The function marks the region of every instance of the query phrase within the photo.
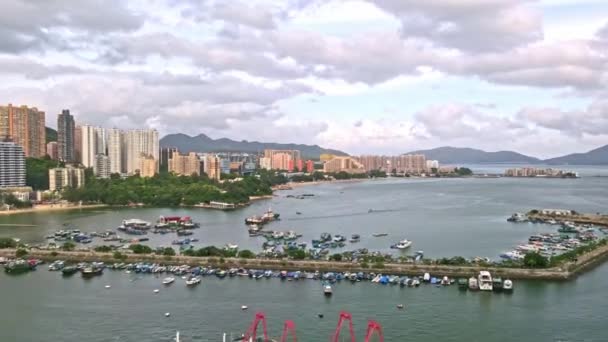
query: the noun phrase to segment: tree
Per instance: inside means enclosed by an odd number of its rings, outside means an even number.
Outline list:
[[[17,258],[21,258],[27,255],[28,253],[28,251],[24,249],[18,249],[15,254]]]
[[[107,253],[112,251],[112,247],[104,245],[99,245],[101,246],[96,246],[94,249],[96,252]]]
[[[149,254],[153,252],[153,251],[149,246],[138,244],[132,244],[134,245],[130,245],[129,247],[133,253],[138,254]]]
[[[164,247],[166,248],[162,248],[156,251],[156,254],[158,254],[166,256],[175,256],[176,254],[175,250],[173,248],[169,247]]]
[[[468,168],[462,167],[460,168],[456,168],[454,172],[460,176],[469,176],[473,174],[472,170]]]
[[[0,238],[0,249],[13,248],[17,247],[17,243],[14,239],[10,238]]]
[[[288,256],[295,260],[303,260],[306,258],[306,254],[304,250],[298,249],[294,250],[291,250],[287,252]]]
[[[525,255],[523,261],[524,266],[530,268],[544,268],[548,267],[549,263],[549,259],[536,252],[530,252]]]
[[[35,190],[45,190],[49,189],[49,169],[63,166],[63,164],[57,161],[52,160],[47,156],[44,158],[26,158],[26,185],[31,187]]]
[[[329,258],[330,261],[338,261],[338,262],[342,261],[343,256],[342,255],[342,254],[337,253],[332,255]]]
[[[73,251],[75,249],[76,245],[72,242],[68,241],[63,244],[61,248],[64,251]]]
[[[118,251],[117,251],[113,253],[113,258],[118,260],[122,260],[126,259],[126,255],[125,255]]]
[[[238,257],[241,258],[248,259],[252,259],[256,257],[255,253],[249,250],[243,250],[238,253]]]

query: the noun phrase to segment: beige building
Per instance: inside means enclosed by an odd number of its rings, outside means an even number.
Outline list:
[[[138,159],[139,163],[139,169],[138,169],[140,177],[152,177],[157,173],[158,167],[158,160],[151,156],[146,156],[142,154]]]
[[[366,171],[381,170],[390,173],[394,171],[397,173],[420,174],[427,172],[427,167],[426,156],[419,154],[415,155],[385,156],[379,156],[367,155],[358,157],[357,159],[364,167]]]
[[[323,171],[327,173],[347,172],[348,173],[365,173],[366,171],[364,167],[360,162],[353,158],[348,156],[335,156],[334,158],[324,163]]]
[[[49,142],[46,147],[46,154],[53,160],[57,160],[59,159],[58,148],[58,143],[54,141],[50,142]]]
[[[168,161],[168,171],[174,173],[178,175],[184,175],[189,176],[193,174],[200,175],[200,160],[196,153],[192,152],[186,155],[182,155],[177,151],[173,151]]]
[[[0,106],[0,140],[10,139],[23,148],[26,157],[43,158],[46,154],[46,140],[45,117],[45,113],[34,107],[30,109],[26,106],[15,107],[10,104],[7,106]]]
[[[216,156],[212,155],[207,155],[205,159],[205,161],[204,165],[205,171],[210,179],[218,180],[218,182],[221,178],[221,163],[220,159]]]
[[[301,152],[298,150],[278,150],[266,149],[264,152],[264,158],[268,158],[270,161],[270,169],[281,170],[293,171],[298,164],[301,159]]]
[[[127,174],[133,174],[141,166],[140,158],[142,154],[149,158],[155,159],[157,166],[159,159],[159,140],[158,131],[151,129],[139,129],[135,130],[126,131],[124,135],[125,146],[124,153],[125,151],[126,169]],[[155,174],[158,170],[158,167],[154,172]]]
[[[65,168],[54,168],[49,170],[49,189],[52,191],[60,191],[68,187],[78,188],[84,185],[85,180],[84,169],[82,168],[77,168],[69,166]]]

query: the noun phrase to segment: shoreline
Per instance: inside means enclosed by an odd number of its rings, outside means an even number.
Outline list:
[[[486,270],[499,277],[517,280],[567,281],[572,280],[599,265],[608,258],[608,244],[579,257],[576,262],[570,262],[554,268],[536,269],[471,266],[428,265],[420,264],[398,264],[388,263],[382,268],[363,268],[358,264],[347,262],[300,260],[224,258],[214,257],[167,256],[151,254],[126,254],[124,259],[115,259],[112,253],[102,253],[91,251],[75,251],[71,252],[42,250],[30,250],[24,258],[35,258],[47,261],[61,260],[75,262],[85,262],[102,261],[106,263],[129,262],[129,263],[146,262],[168,265],[183,265],[198,266],[207,265],[222,268],[252,268],[282,271],[283,270],[291,271],[356,272],[370,272],[395,275],[420,275],[426,273],[451,277],[468,277],[476,275],[482,270]],[[1,249],[0,256],[8,258],[14,258],[16,249]]]
[[[106,204],[91,204],[83,205],[69,204],[67,205],[63,204],[58,205],[41,205],[35,206],[31,208],[21,209],[17,209],[5,211],[0,211],[0,217],[4,216],[8,216],[29,213],[38,213],[60,211],[65,211],[81,209],[86,209],[105,208],[110,206]]]

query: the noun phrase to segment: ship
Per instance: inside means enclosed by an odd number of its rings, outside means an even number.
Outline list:
[[[247,218],[245,219],[245,223],[249,225],[262,225],[279,219],[280,215],[281,214],[275,213],[271,210],[273,209],[269,209],[261,216],[255,215]]]

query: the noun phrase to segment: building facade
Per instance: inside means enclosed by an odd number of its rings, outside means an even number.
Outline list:
[[[58,160],[59,156],[58,151],[58,143],[54,141],[47,143],[46,150],[46,154],[53,160]]]
[[[177,152],[178,150],[177,148],[173,147],[163,147],[160,149],[159,170],[163,172],[168,172],[169,170],[169,159],[171,159],[173,152]]]
[[[158,172],[159,148],[159,141],[158,132],[155,130],[147,130],[142,129],[138,130],[130,130],[125,132],[126,169],[127,174],[135,174],[139,170],[141,176],[141,171],[140,167],[142,162],[141,159],[147,160],[151,158],[155,160],[157,167],[154,171],[154,173]]]
[[[281,170],[286,170],[292,172],[298,164],[301,159],[301,152],[298,150],[278,150],[266,149],[264,152],[264,158],[269,158],[270,162],[270,169]]]
[[[123,156],[125,153],[125,148],[124,133],[119,129],[113,128],[107,130],[107,144],[109,163],[109,170],[110,174],[117,173],[121,174],[126,172],[125,168],[123,164]]]
[[[72,163],[75,162],[75,154],[74,150],[75,142],[75,121],[69,110],[65,109],[57,116],[57,146],[58,160],[68,163]]]
[[[107,142],[105,135],[105,129],[100,127],[96,127],[88,125],[84,125],[80,127],[81,133],[81,164],[88,168],[94,168],[96,163],[96,158],[98,154],[106,154]]]
[[[193,174],[200,175],[200,160],[196,153],[192,152],[186,155],[181,155],[178,151],[174,151],[168,161],[168,172],[174,173],[178,175],[182,175],[189,176]]]
[[[340,172],[355,173],[365,173],[366,171],[363,165],[358,161],[354,158],[347,156],[336,156],[330,160],[325,162],[324,165],[323,171],[327,173],[336,173]]]
[[[98,154],[96,157],[96,161],[94,169],[94,173],[98,178],[102,178],[106,179],[109,178],[111,173],[110,170],[111,165],[110,164],[110,160],[108,156],[103,154]]]
[[[221,178],[221,159],[214,155],[207,155],[205,158],[205,172],[210,179],[218,180],[218,182]]]
[[[26,174],[25,163],[25,154],[23,148],[14,142],[0,142],[0,188],[19,187],[25,186],[25,178]]]
[[[385,156],[366,155],[357,157],[357,159],[364,167],[366,171],[379,170],[389,173],[421,174],[426,173],[428,169],[427,170],[426,156],[419,154],[415,155]]]
[[[64,168],[54,168],[49,170],[49,189],[52,191],[60,191],[68,187],[77,188],[84,186],[85,177],[83,168],[78,168],[69,166]]]
[[[0,140],[10,139],[23,148],[26,157],[43,158],[46,154],[46,140],[45,113],[34,107],[30,108],[26,106],[15,107],[10,104],[7,106],[0,106]]]
[[[139,165],[137,169],[136,168],[136,173],[139,173],[140,177],[153,177],[158,171],[158,160],[151,156],[142,155],[138,159]]]

